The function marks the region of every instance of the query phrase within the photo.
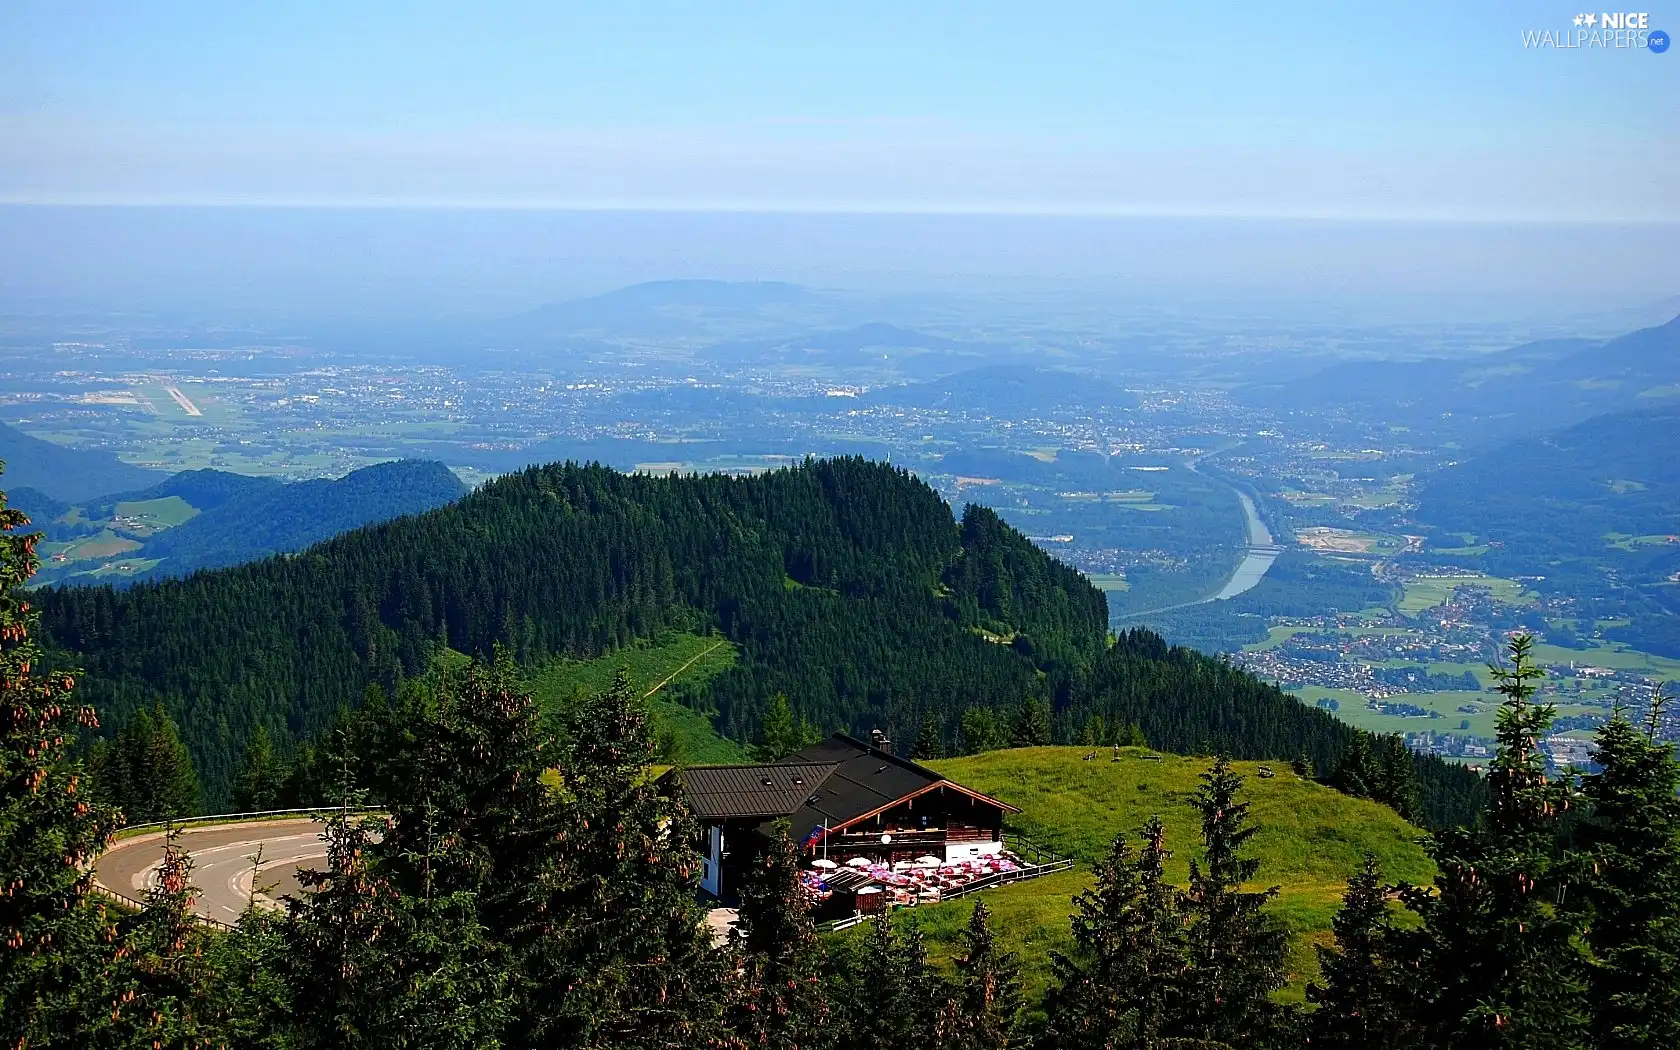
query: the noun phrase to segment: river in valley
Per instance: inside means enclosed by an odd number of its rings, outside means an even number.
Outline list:
[[[1282,551],[1259,514],[1253,498],[1241,489],[1231,484],[1232,490],[1239,500],[1245,519],[1247,549],[1243,559],[1217,592],[1198,599],[1149,609],[1129,611],[1116,619],[1130,621],[1156,614],[1238,596],[1253,588],[1263,579]],[[1192,471],[1198,471],[1198,465],[1205,456],[1184,464]]]

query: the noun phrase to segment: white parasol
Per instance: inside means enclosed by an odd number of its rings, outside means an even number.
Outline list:
[[[838,865],[833,861],[824,858],[820,858],[812,861],[810,866],[815,869],[835,869]]]

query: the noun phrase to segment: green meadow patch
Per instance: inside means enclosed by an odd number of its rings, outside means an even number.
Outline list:
[[[1117,832],[1133,833],[1152,816],[1159,815],[1167,828],[1171,879],[1182,885],[1201,847],[1199,818],[1190,801],[1210,760],[1123,747],[1116,762],[1111,748],[1048,747],[1006,750],[927,763],[955,781],[1021,807],[1023,813],[1010,819],[1013,832],[1079,862],[1075,870],[984,893],[1003,944],[1020,954],[1030,992],[1041,994],[1049,979],[1049,950],[1068,946],[1072,897],[1088,885],[1091,862],[1105,853]],[[1257,888],[1280,887],[1272,909],[1293,931],[1288,997],[1298,999],[1317,968],[1313,945],[1327,942],[1346,881],[1368,851],[1374,854],[1388,879],[1426,882],[1434,871],[1419,842],[1425,834],[1383,805],[1345,795],[1297,776],[1286,763],[1237,762],[1259,831],[1251,852],[1261,862]],[[968,898],[916,910],[935,959],[948,960],[973,904]],[[1270,779],[1258,775],[1262,764],[1273,770]]]
[[[674,736],[678,758],[686,764],[746,762],[746,749],[718,734],[708,716],[672,699],[683,690],[733,667],[738,651],[723,637],[673,632],[658,639],[619,649],[590,660],[558,659],[532,672],[527,683],[544,710],[554,710],[575,698],[610,689],[618,670],[625,669],[637,691],[647,697],[656,730]]]

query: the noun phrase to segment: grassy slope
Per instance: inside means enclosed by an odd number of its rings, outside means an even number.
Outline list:
[[[985,895],[1004,944],[1020,954],[1030,991],[1036,998],[1049,978],[1049,950],[1068,946],[1072,896],[1088,883],[1090,862],[1105,853],[1116,831],[1132,832],[1152,815],[1161,815],[1173,853],[1168,874],[1182,885],[1191,858],[1199,855],[1199,819],[1188,803],[1208,760],[1168,755],[1149,761],[1143,749],[1122,749],[1119,763],[1104,749],[1086,763],[1087,748],[1050,747],[1001,751],[928,763],[953,780],[1017,805],[1024,811],[1010,821],[1040,844],[1081,861],[1076,870],[991,891]],[[1368,849],[1376,854],[1388,880],[1426,881],[1434,869],[1417,842],[1423,833],[1385,807],[1300,780],[1284,764],[1274,764],[1274,779],[1255,776],[1260,763],[1238,762],[1259,831],[1251,853],[1262,862],[1257,887],[1281,886],[1273,909],[1295,932],[1290,963],[1290,997],[1298,998],[1307,980],[1317,974],[1313,944],[1326,942],[1347,879]],[[973,905],[965,899],[919,911],[933,956],[947,958]]]
[[[679,685],[703,681],[733,665],[737,655],[735,648],[720,637],[674,632],[656,640],[621,649],[587,661],[558,659],[533,672],[529,684],[538,700],[546,709],[563,703],[575,695],[584,695],[609,689],[619,668],[628,670],[632,682],[643,694],[654,691],[649,703],[657,728],[672,731],[679,742],[682,760],[687,763],[723,763],[748,761],[743,747],[719,735],[707,717],[679,703],[667,700],[663,696]]]

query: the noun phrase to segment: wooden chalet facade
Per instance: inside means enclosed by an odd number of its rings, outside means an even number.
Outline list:
[[[842,866],[858,857],[885,866],[933,857],[942,862],[968,861],[1003,853],[1003,818],[1017,808],[951,781],[937,772],[846,735],[838,734],[770,764],[692,767],[671,771],[704,830],[702,888],[713,897],[729,899],[756,845],[754,838],[773,833],[777,821],[788,821],[790,835],[808,859],[825,859]]]

